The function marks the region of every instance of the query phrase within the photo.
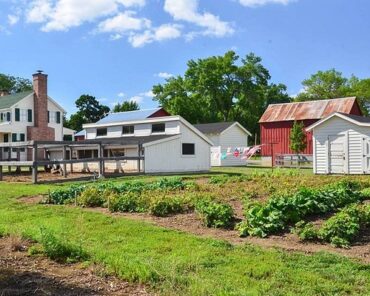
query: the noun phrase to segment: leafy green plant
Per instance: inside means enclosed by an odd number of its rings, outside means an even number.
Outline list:
[[[188,207],[187,206],[187,205],[182,198],[178,197],[166,196],[160,196],[153,199],[152,200],[149,209],[150,214],[154,215],[155,216],[164,217],[173,214],[181,213],[185,212]]]
[[[55,204],[65,204],[70,202],[73,200],[84,191],[86,187],[82,186],[73,185],[66,189],[60,189],[50,192],[49,196],[47,200],[45,200],[46,203]]]
[[[195,207],[196,211],[202,219],[204,224],[208,227],[222,228],[226,228],[231,226],[234,219],[234,213],[232,207],[228,204],[218,202],[208,199],[200,199],[196,202]]]
[[[306,223],[305,221],[301,221],[297,223],[293,229],[292,232],[298,235],[300,239],[305,241],[308,240],[314,240],[318,239],[318,231],[313,224],[314,223]]]
[[[308,215],[324,213],[335,210],[353,202],[358,202],[362,197],[355,184],[347,182],[341,182],[329,186],[320,190],[315,190],[306,188],[302,188],[297,192],[292,195],[290,194],[272,197],[265,203],[256,203],[248,207],[245,212],[245,220],[237,226],[241,236],[251,235],[256,236],[265,237],[270,234],[285,230],[289,224],[296,223]]]
[[[83,191],[77,199],[77,203],[82,206],[89,207],[99,207],[103,206],[106,201],[106,196],[109,192],[103,192],[97,188],[91,187]]]
[[[367,224],[367,216],[365,207],[361,206],[357,204],[353,204],[346,207],[327,220],[319,231],[319,237],[337,247],[342,247],[346,248],[350,246],[351,242],[358,236],[361,228]]]
[[[87,253],[83,251],[81,246],[74,245],[61,240],[56,237],[52,232],[45,228],[41,228],[41,244],[43,248],[43,252],[51,259],[60,262],[75,262],[87,260],[89,257]]]
[[[109,196],[109,210],[113,212],[144,212],[146,211],[148,206],[148,202],[144,200],[140,193],[134,192],[129,192],[122,194],[118,194],[114,193]]]

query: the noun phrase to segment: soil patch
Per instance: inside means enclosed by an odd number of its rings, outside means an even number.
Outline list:
[[[111,276],[100,276],[97,274],[102,273],[102,268],[95,266],[85,268],[80,264],[60,264],[43,257],[29,256],[26,251],[29,246],[29,242],[14,242],[14,238],[7,237],[5,238],[0,238],[0,295],[4,296],[13,295],[80,295],[129,295],[140,296],[149,295],[143,286],[135,285],[125,282]]]

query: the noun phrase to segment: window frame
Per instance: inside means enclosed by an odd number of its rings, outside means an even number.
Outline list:
[[[134,135],[135,131],[135,126],[133,125],[123,125],[122,128],[122,134],[123,136],[127,136]],[[125,133],[124,130],[125,128],[129,128],[129,133]],[[131,130],[132,127],[132,132],[130,132]]]
[[[151,133],[154,134],[162,134],[166,132],[166,124],[164,123],[153,123],[151,127]],[[165,127],[163,128],[163,132],[162,130],[158,131],[154,131],[154,127],[157,126],[161,126]]]
[[[182,143],[181,148],[181,153],[182,157],[195,157],[196,155],[196,147],[195,143],[191,143],[186,142]],[[192,145],[192,147],[193,153],[189,154],[190,153],[183,153],[185,152],[184,149],[184,145]]]
[[[108,134],[108,128],[104,127],[100,128],[97,128],[96,131],[96,137],[106,137]],[[105,130],[105,133],[103,134],[99,134],[99,130]]]

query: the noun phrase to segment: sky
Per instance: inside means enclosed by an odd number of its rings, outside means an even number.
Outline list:
[[[263,65],[270,71],[272,82],[286,84],[290,95],[296,95],[302,88],[301,81],[318,71],[336,68],[346,76],[355,75],[361,78],[370,77],[370,19],[368,15],[370,8],[370,0],[27,0],[0,0],[0,73],[32,79],[35,70],[42,70],[49,75],[49,95],[59,102],[70,114],[76,111],[74,103],[81,94],[94,95],[101,103],[112,107],[115,103],[130,100],[138,102],[141,108],[150,108],[158,106],[152,99],[151,87],[174,75],[183,75],[188,60],[224,54],[227,50],[235,50],[240,57],[252,52],[261,57]]]

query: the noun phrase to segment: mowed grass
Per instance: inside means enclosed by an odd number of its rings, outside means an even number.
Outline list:
[[[234,246],[218,240],[201,238],[188,234],[162,228],[143,222],[130,220],[120,217],[112,217],[82,209],[62,206],[31,205],[17,202],[17,197],[45,193],[53,187],[42,185],[34,185],[0,183],[0,232],[21,234],[40,240],[40,228],[45,227],[63,241],[81,246],[91,257],[92,261],[104,264],[108,270],[126,280],[145,283],[161,295],[370,295],[370,267],[339,256],[323,253],[311,255],[264,249],[250,245]]]

